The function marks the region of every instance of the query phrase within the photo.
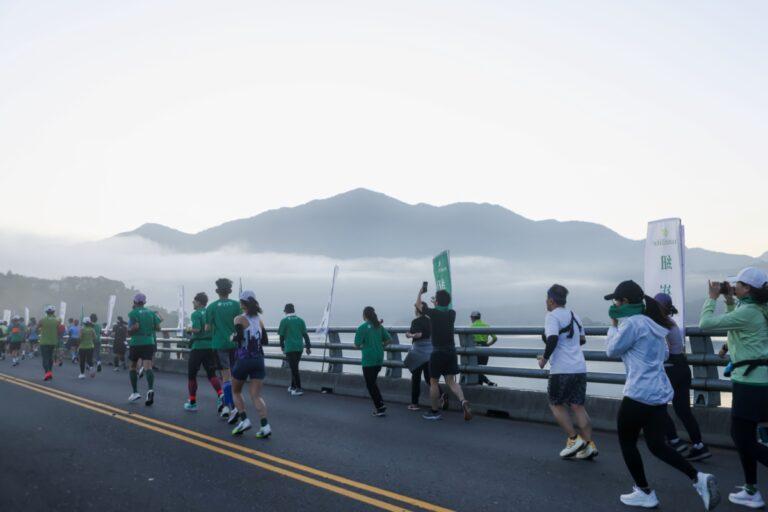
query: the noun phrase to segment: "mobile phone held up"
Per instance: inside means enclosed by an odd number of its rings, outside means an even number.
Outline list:
[[[425,281],[422,283],[421,292],[423,294],[427,293],[428,289],[428,283],[429,282]]]

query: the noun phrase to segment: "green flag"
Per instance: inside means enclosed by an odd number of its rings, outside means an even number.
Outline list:
[[[449,251],[445,250],[433,258],[433,270],[437,290],[445,290],[453,296],[451,279]],[[452,304],[448,307],[452,307]]]

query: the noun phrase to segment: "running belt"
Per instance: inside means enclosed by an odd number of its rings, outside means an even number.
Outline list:
[[[758,359],[743,360],[738,362],[733,363],[733,369],[737,368],[747,366],[747,368],[744,372],[743,376],[746,377],[755,369],[762,366],[768,366],[768,358],[762,358]]]

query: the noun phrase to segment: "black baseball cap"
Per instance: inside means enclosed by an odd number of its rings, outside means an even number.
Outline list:
[[[638,284],[631,280],[627,280],[620,283],[612,294],[603,296],[605,300],[624,299],[624,298],[628,299],[630,303],[637,303],[642,301],[645,295],[643,290]]]

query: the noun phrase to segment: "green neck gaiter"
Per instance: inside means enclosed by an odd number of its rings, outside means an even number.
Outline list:
[[[437,306],[433,309],[435,309],[439,311],[449,311],[450,308],[447,306]]]
[[[746,296],[738,300],[742,304],[756,304],[756,302],[753,297],[749,296]]]
[[[633,304],[626,304],[619,306],[611,305],[609,309],[609,318],[616,319],[623,318],[641,314],[644,312],[645,307],[643,303],[637,303]]]

